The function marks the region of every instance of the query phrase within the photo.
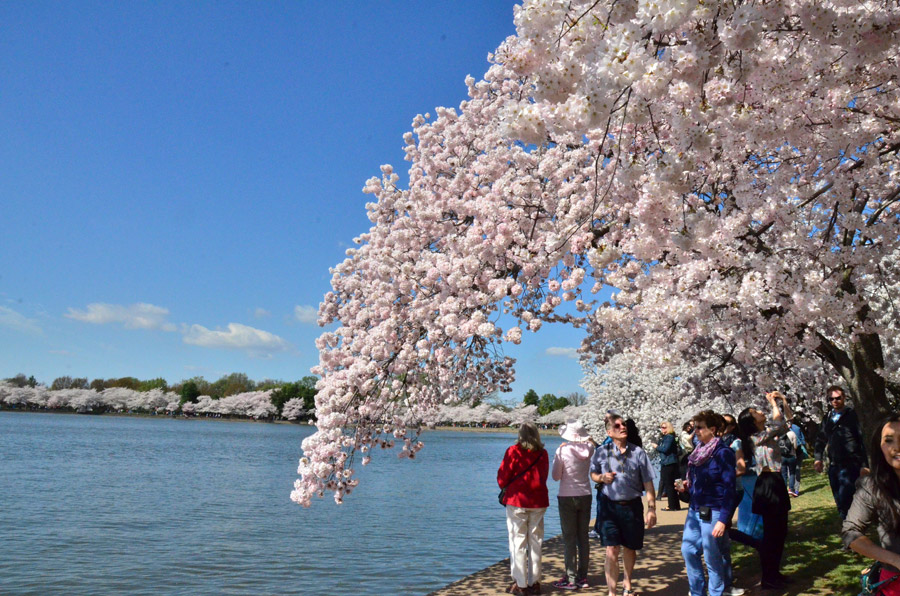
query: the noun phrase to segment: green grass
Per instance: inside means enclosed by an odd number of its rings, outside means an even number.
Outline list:
[[[805,459],[802,470],[801,496],[791,500],[792,506],[789,516],[789,530],[782,567],[783,572],[793,577],[796,581],[783,594],[794,595],[859,594],[859,573],[870,561],[851,551],[844,550],[840,538],[841,519],[835,506],[826,474],[815,474],[811,459]],[[759,577],[759,559],[755,550],[732,542],[732,547],[736,586],[751,586]]]

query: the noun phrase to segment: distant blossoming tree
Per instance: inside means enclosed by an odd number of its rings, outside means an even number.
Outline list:
[[[895,346],[899,317],[890,291],[900,280],[898,41],[900,6],[895,2],[868,0],[762,0],[739,3],[716,0],[530,0],[514,11],[517,34],[500,45],[483,80],[466,79],[470,97],[458,110],[439,108],[434,119],[418,115],[405,139],[410,185],[404,190],[390,165],[364,187],[376,199],[366,206],[373,226],[333,271],[332,288],[318,311],[321,324],[341,323],[319,339],[318,431],[306,440],[292,499],[304,505],[330,490],[338,502],[355,483],[353,463],[355,453],[399,441],[412,450],[422,418],[463,389],[507,390],[515,364],[501,350],[547,322],[564,322],[586,330],[580,352],[602,363],[621,350],[634,350],[646,361],[748,367],[757,386],[797,359],[823,359],[857,397],[864,426],[900,396]],[[614,288],[610,300],[598,298],[603,288]]]
[[[746,406],[757,401],[743,393],[733,396],[725,395],[721,392],[695,392],[689,382],[696,372],[686,364],[644,367],[637,356],[626,354],[613,356],[606,365],[599,369],[587,369],[582,385],[588,393],[588,406],[582,420],[595,437],[606,437],[604,419],[607,412],[612,410],[624,417],[633,419],[644,437],[657,431],[660,421],[669,421],[678,428],[700,411],[706,409],[735,415]]]
[[[570,420],[584,420],[591,408],[587,405],[569,405],[539,417],[536,421],[538,424],[557,425],[563,424]]]
[[[821,413],[821,388],[834,381],[834,374],[822,363],[799,360],[792,365],[762,373],[755,367],[734,365],[722,370],[710,371],[708,366],[695,366],[683,361],[669,365],[648,364],[634,353],[625,353],[614,356],[601,367],[586,365],[582,385],[590,396],[582,419],[596,436],[605,436],[604,416],[610,409],[627,418],[633,418],[642,433],[657,434],[659,422],[671,421],[677,430],[701,410],[710,409],[722,414],[728,413],[736,416],[746,407],[753,406],[768,412],[768,406],[764,398],[765,392],[777,389],[789,398],[793,412],[803,418],[819,417]]]
[[[304,406],[303,398],[293,398],[284,403],[282,414],[283,417],[288,420],[296,420],[302,417],[306,416],[307,412]]]

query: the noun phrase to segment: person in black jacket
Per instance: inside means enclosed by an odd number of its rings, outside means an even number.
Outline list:
[[[859,421],[856,412],[844,402],[846,395],[843,388],[837,385],[831,385],[826,392],[831,408],[824,417],[815,441],[814,455],[815,459],[814,464],[815,470],[820,474],[824,468],[823,462],[826,452],[829,460],[828,475],[830,484],[837,507],[842,519],[846,518],[854,496],[856,481],[862,472],[868,473],[867,467],[867,457]]]

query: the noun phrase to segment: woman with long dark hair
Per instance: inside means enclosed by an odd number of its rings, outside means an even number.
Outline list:
[[[625,420],[627,436],[626,441],[639,447],[643,448],[643,442],[640,436],[639,431],[636,424],[634,420],[629,418]]]
[[[541,593],[542,545],[544,530],[544,514],[549,504],[547,481],[549,470],[549,458],[535,424],[527,422],[520,425],[517,442],[507,449],[497,475],[498,486],[506,490],[504,503],[506,510],[512,582],[507,589],[509,593],[523,595]]]
[[[786,397],[776,391],[764,394],[771,408],[771,424],[767,426],[767,415],[752,407],[746,408],[737,416],[744,462],[756,472],[757,476],[753,495],[752,512],[761,516],[763,521],[763,535],[759,550],[762,574],[762,589],[782,589],[792,580],[780,571],[781,564],[787,532],[788,512],[791,508],[790,499],[781,471],[782,461],[777,439],[789,430],[785,420],[791,420],[792,414]],[[778,404],[779,399],[782,403],[783,413]]]
[[[900,581],[893,580],[900,574],[900,413],[887,416],[877,427],[871,438],[870,447],[871,473],[860,479],[850,509],[842,527],[842,538],[844,545],[864,556],[883,563],[879,581],[886,581],[878,593],[882,596],[900,596]],[[865,535],[872,524],[877,527],[880,546]]]

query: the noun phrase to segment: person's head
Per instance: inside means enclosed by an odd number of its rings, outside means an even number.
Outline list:
[[[846,391],[839,385],[830,385],[826,391],[826,398],[831,408],[838,412],[844,409],[846,402]]]
[[[871,472],[873,492],[877,502],[882,504],[878,514],[888,520],[888,527],[895,527],[900,521],[900,510],[892,504],[900,500],[900,414],[894,413],[884,418],[876,427],[870,440],[871,466]]]
[[[892,474],[900,477],[900,414],[891,414],[882,420],[873,433],[870,442],[870,449],[872,463],[871,470],[874,476],[880,473],[885,475]]]
[[[695,415],[692,420],[695,434],[702,444],[706,444],[716,436],[718,431],[722,428],[721,416],[711,410],[704,410]]]
[[[685,422],[682,426],[683,431],[687,433],[689,433],[693,432],[693,424],[691,420]]]
[[[659,429],[662,435],[674,434],[674,429],[670,421],[664,421],[660,423]]]
[[[523,422],[519,428],[517,444],[526,449],[532,451],[543,449],[544,446],[541,440],[540,434],[535,424],[531,422]]]
[[[760,413],[754,407],[748,407],[741,411],[738,416],[737,423],[738,436],[741,438],[743,454],[748,463],[752,460],[754,447],[752,439],[752,436],[760,430],[758,423]],[[762,423],[764,426],[765,418],[764,414]]]
[[[627,441],[635,445],[643,447],[641,437],[640,439],[639,431],[634,420],[629,418],[625,421],[626,427]]]
[[[615,414],[609,414],[606,419],[606,432],[613,440],[620,441],[627,440],[627,426],[622,416]]]
[[[725,434],[734,433],[736,430],[737,422],[733,415],[729,414],[723,414],[722,417],[723,423],[723,427],[722,431],[724,435]]]
[[[765,425],[767,418],[765,412],[762,411],[754,407],[749,407],[743,410],[739,416],[739,427],[740,425],[740,417],[746,413],[745,419],[749,419],[753,421],[753,430],[749,434],[754,434],[765,429]]]

